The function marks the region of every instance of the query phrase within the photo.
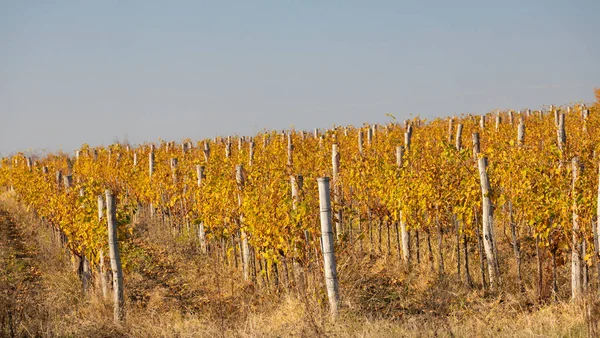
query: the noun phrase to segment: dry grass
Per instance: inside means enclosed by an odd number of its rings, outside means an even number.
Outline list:
[[[216,264],[216,257],[201,255],[193,240],[184,235],[176,236],[161,226],[146,224],[121,248],[128,263],[125,268],[125,285],[127,318],[124,324],[115,324],[112,319],[112,304],[97,292],[84,295],[69,258],[52,237],[50,230],[32,215],[5,196],[0,201],[0,209],[8,210],[18,225],[20,237],[30,245],[31,263],[39,273],[31,280],[23,280],[19,283],[36,283],[35,292],[31,291],[32,302],[20,309],[19,320],[14,336],[65,337],[383,337],[582,337],[596,334],[593,323],[597,322],[599,305],[591,294],[581,305],[568,302],[538,302],[534,291],[524,293],[512,292],[512,281],[506,281],[508,293],[491,293],[469,288],[451,275],[440,278],[424,263],[418,271],[408,272],[391,257],[383,255],[358,255],[352,250],[346,250],[339,260],[342,300],[342,309],[337,321],[332,321],[328,313],[320,275],[308,273],[308,290],[303,297],[292,291],[279,292],[243,282],[235,265]],[[7,335],[7,318],[3,318],[0,333]],[[13,271],[4,266],[0,268],[6,276]],[[527,290],[535,290],[529,277]],[[525,270],[524,275],[534,275],[533,270]]]

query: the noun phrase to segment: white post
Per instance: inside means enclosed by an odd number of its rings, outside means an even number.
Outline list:
[[[579,159],[576,157],[572,159],[572,193],[573,197],[572,212],[572,269],[571,273],[572,291],[572,299],[575,300],[580,299],[583,293],[582,272],[582,249],[581,240],[577,199],[577,184],[580,173],[580,164]]]
[[[204,147],[203,151],[205,159],[205,163],[206,161],[208,164],[210,153],[210,146],[208,142],[209,141],[205,141],[204,143]]]
[[[107,213],[109,253],[113,277],[114,303],[114,320],[118,322],[123,320],[125,315],[124,310],[123,278],[122,268],[119,251],[117,233],[116,206],[115,200],[110,190],[106,190],[106,201]]]
[[[363,133],[361,129],[359,129],[358,132],[358,146],[359,152],[362,157],[363,154]]]
[[[520,119],[520,121],[518,125],[518,137],[517,142],[519,146],[523,146],[524,144],[525,130],[525,126],[522,119]]]
[[[566,142],[565,119],[565,114],[561,113],[559,116],[558,120],[557,133],[557,138],[558,146],[562,154],[563,151],[564,153],[564,149]]]
[[[206,253],[207,249],[205,236],[205,232],[204,223],[201,221],[198,225],[198,237],[200,244],[201,249],[203,253]],[[205,167],[201,165],[197,164],[199,165],[196,165],[197,177],[197,184],[199,188],[200,188],[202,184],[202,180],[206,177],[204,173]]]
[[[329,299],[331,315],[334,319],[338,317],[339,303],[339,288],[337,275],[336,262],[334,251],[334,242],[332,225],[329,177],[318,178],[318,184],[320,208],[321,234],[322,246],[324,265],[324,270],[327,293]]]
[[[249,166],[252,166],[253,162],[254,154],[255,144],[254,140],[250,140],[249,145]]]
[[[293,165],[293,151],[294,147],[292,141],[292,137],[291,133],[287,135],[287,166],[290,167]]]
[[[243,219],[243,213],[240,213],[240,235],[242,242],[243,275],[245,281],[249,280],[250,276],[250,249],[248,240],[248,236],[244,228]],[[245,182],[245,177],[242,165],[236,165],[236,179],[238,186],[238,206],[241,207],[242,203],[242,192]]]
[[[455,146],[458,151],[460,151],[462,147],[462,136],[463,124],[458,124],[456,134],[455,142]]]
[[[100,247],[99,254],[99,271],[100,285],[102,292],[103,299],[108,297],[108,289],[107,278],[104,266],[104,249]],[[105,203],[104,199],[102,195],[97,195],[98,213],[98,219],[101,224],[104,215]]]
[[[472,134],[473,154],[474,159],[477,163],[478,159],[478,155],[480,151],[480,147],[479,134],[476,132]]]
[[[338,145],[333,143],[332,148],[332,169],[333,175],[334,197],[334,201],[337,209],[335,222],[336,226],[336,235],[338,240],[342,239],[343,231],[342,219],[341,196],[341,188],[339,180],[340,155]]]
[[[479,171],[482,196],[482,203],[483,219],[482,226],[484,241],[484,247],[487,261],[490,279],[490,287],[499,284],[499,273],[495,258],[494,249],[493,227],[493,208],[490,197],[490,184],[487,172],[487,158],[483,157],[478,159],[478,167]]]

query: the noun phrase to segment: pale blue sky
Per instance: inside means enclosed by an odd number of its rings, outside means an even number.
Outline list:
[[[285,129],[293,125],[298,129],[388,121],[387,111],[402,120],[411,114],[428,117],[467,112],[483,113],[496,108],[537,108],[544,105],[593,100],[593,86],[600,86],[600,1],[184,1],[0,1],[0,155],[29,149],[72,150],[83,144],[106,145],[117,139],[139,144],[144,141],[194,139],[231,134],[251,135],[263,129]]]

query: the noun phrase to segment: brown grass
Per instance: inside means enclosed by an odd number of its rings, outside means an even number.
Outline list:
[[[186,235],[175,235],[165,227],[145,223],[122,247],[122,254],[128,263],[125,267],[126,321],[122,324],[115,324],[112,319],[112,304],[96,291],[85,295],[67,254],[57,244],[48,228],[27,211],[16,205],[11,198],[4,196],[0,201],[0,209],[7,210],[13,218],[22,241],[30,244],[29,254],[36,273],[32,278],[19,280],[21,284],[38,285],[28,295],[33,299],[12,316],[20,318],[13,329],[14,336],[65,337],[387,337],[576,337],[595,336],[599,307],[596,295],[589,295],[584,303],[574,304],[567,301],[551,302],[549,296],[539,303],[535,289],[535,272],[533,263],[523,271],[528,292],[522,294],[514,291],[518,287],[510,278],[506,278],[504,293],[483,292],[479,287],[469,288],[448,271],[445,277],[438,277],[425,261],[417,271],[408,272],[395,258],[383,254],[361,255],[348,248],[338,261],[342,302],[340,317],[334,322],[329,316],[320,274],[308,272],[308,291],[304,294],[245,283],[240,278],[240,269],[215,262],[217,258],[200,254],[194,240]],[[0,324],[0,333],[9,337],[7,316]],[[477,262],[472,258],[472,273],[476,282],[478,271]],[[1,278],[0,290],[7,289],[11,281]],[[3,276],[15,274],[14,270],[1,266]],[[453,257],[448,252],[447,265]],[[507,258],[503,266],[511,267]]]

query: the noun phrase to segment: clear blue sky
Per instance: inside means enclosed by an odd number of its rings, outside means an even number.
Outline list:
[[[593,100],[593,86],[600,86],[600,1],[241,1],[0,1],[0,155],[29,149],[72,150],[84,143],[104,146],[118,139],[138,143],[146,141],[196,139],[230,134],[251,135],[263,129],[282,129],[294,126],[298,129],[388,121],[387,111],[402,120],[411,114],[432,117],[467,112],[483,113],[496,108],[538,108],[544,105]]]

